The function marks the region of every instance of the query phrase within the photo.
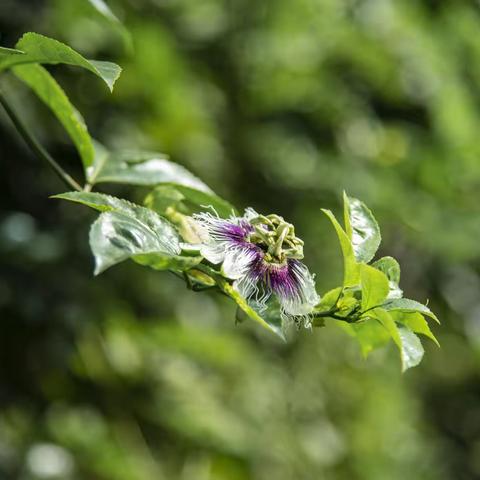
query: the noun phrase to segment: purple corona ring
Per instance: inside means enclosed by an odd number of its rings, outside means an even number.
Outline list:
[[[265,307],[272,294],[276,296],[280,304],[282,314],[288,318],[299,316],[307,317],[319,300],[315,287],[314,279],[305,265],[300,261],[303,257],[303,242],[295,236],[294,227],[277,215],[262,216],[249,207],[243,216],[223,219],[209,213],[196,214],[194,218],[200,224],[204,234],[204,240],[201,247],[201,254],[213,264],[222,264],[221,270],[223,275],[234,280],[233,286],[240,294],[261,310]]]

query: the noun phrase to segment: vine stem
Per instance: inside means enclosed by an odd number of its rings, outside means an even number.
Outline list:
[[[10,104],[5,97],[2,91],[0,89],[0,103],[19,133],[34,153],[51,167],[57,175],[68,187],[77,191],[82,191],[82,187],[63,169],[34,137],[30,132],[28,128],[18,116]]]

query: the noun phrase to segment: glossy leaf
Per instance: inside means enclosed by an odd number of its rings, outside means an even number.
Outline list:
[[[322,209],[325,214],[329,218],[333,225],[337,234],[340,244],[343,256],[344,264],[344,286],[353,286],[358,284],[359,280],[359,266],[355,259],[352,243],[343,229],[333,214],[330,210]]]
[[[88,179],[91,184],[110,182],[111,183],[125,183],[139,185],[154,185],[162,183],[176,183],[194,188],[201,191],[212,193],[208,186],[182,166],[168,160],[164,154],[156,152],[132,151],[128,151],[110,152],[106,154],[102,152],[101,161],[96,161],[93,167],[88,173]]]
[[[30,87],[36,94],[51,110],[66,130],[76,147],[82,160],[85,170],[93,164],[94,156],[94,147],[85,123],[81,115],[71,103],[61,87],[45,68],[40,65],[32,64],[13,66],[13,73]]]
[[[395,321],[404,325],[413,332],[418,333],[424,335],[432,340],[436,345],[440,347],[440,345],[437,339],[431,330],[427,322],[424,317],[420,313],[414,312],[405,312],[391,311],[390,313],[395,320]]]
[[[363,311],[382,305],[386,299],[389,292],[389,284],[388,279],[384,273],[371,266],[365,264],[361,264],[360,267],[361,289],[362,293],[362,299],[361,303]]]
[[[121,199],[105,194],[94,192],[66,192],[66,193],[54,195],[51,198],[66,200],[85,205],[101,212],[111,211],[115,211],[134,216],[148,215],[145,211],[155,215],[157,214],[146,208],[123,199]]]
[[[372,266],[383,272],[387,277],[389,281],[389,286],[390,288],[388,296],[389,299],[400,298],[403,296],[403,291],[399,288],[400,276],[400,267],[398,262],[393,257],[387,256],[383,257],[372,264]]]
[[[417,366],[422,360],[424,353],[423,347],[417,335],[404,326],[400,325],[399,324],[398,329],[402,345],[401,349],[402,371],[406,371],[408,369]]]
[[[387,302],[381,307],[389,311],[416,312],[418,312],[427,316],[433,319],[438,323],[440,323],[438,319],[434,313],[425,305],[413,300],[404,298],[396,299]]]
[[[33,32],[28,32],[16,43],[16,49],[24,52],[20,54],[15,51],[8,55],[5,48],[0,57],[0,71],[10,68],[16,65],[36,63],[45,64],[64,64],[81,67],[90,71],[100,77],[108,86],[111,91],[115,82],[118,78],[121,72],[121,68],[117,65],[113,63],[100,61],[88,60],[70,47],[58,41]]]
[[[95,274],[99,274],[108,268],[126,259],[140,255],[151,254],[157,256],[157,262],[162,257],[172,257],[180,254],[180,244],[178,235],[174,228],[166,221],[148,209],[144,209],[144,215],[140,218],[116,211],[103,212],[91,227],[90,234],[90,245],[95,258]],[[140,262],[146,258],[140,257]]]
[[[355,259],[359,262],[363,262],[367,263],[371,261],[379,247],[381,240],[380,229],[373,215],[363,202],[355,198],[345,196],[344,195],[345,207],[348,212],[345,216],[346,231],[347,235],[351,240]]]

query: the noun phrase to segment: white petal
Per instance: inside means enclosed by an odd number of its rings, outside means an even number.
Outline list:
[[[247,248],[237,247],[230,249],[226,252],[222,267],[222,273],[227,277],[233,279],[238,279],[246,275],[251,264],[255,257],[255,252],[253,252]]]
[[[215,264],[221,263],[224,260],[227,249],[227,245],[224,243],[216,243],[213,242],[202,245],[200,252],[202,256],[212,263]]]
[[[247,209],[246,207],[243,218],[244,219],[248,221],[249,221],[255,218],[259,217],[259,215],[253,208],[249,207]]]
[[[289,315],[308,315],[318,303],[320,299],[315,289],[314,277],[311,275],[306,266],[299,262],[292,266],[292,270],[297,280],[299,287],[299,295],[294,298],[279,296],[279,300],[285,313]]]

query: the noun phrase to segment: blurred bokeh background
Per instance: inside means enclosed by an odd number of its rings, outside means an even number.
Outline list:
[[[110,0],[109,4],[130,32],[132,42],[96,12],[86,0],[0,0],[0,45],[12,47],[24,31],[36,31],[66,42],[90,58],[116,61],[125,69],[112,96],[92,74],[63,67],[50,68],[86,119],[93,136],[112,147],[136,147],[163,151],[201,177],[220,194],[242,208],[249,205],[264,213],[277,212],[294,223],[306,244],[306,261],[316,273],[320,293],[341,282],[341,260],[335,235],[319,207],[340,211],[342,189],[364,200],[374,211],[384,233],[382,252],[400,259],[405,296],[429,302],[443,322],[436,330],[442,349],[425,339],[426,357],[420,366],[402,376],[393,344],[363,361],[356,344],[335,327],[300,332],[286,345],[251,325],[234,326],[234,305],[219,297],[187,291],[177,278],[126,262],[95,278],[87,238],[94,212],[47,198],[65,188],[32,154],[0,112],[0,479],[185,480],[431,480],[480,478],[480,9],[476,1],[310,0]],[[7,74],[0,82],[38,137],[71,173],[80,176],[80,161],[62,129],[43,104]],[[141,202],[148,190],[109,186],[103,190]]]

